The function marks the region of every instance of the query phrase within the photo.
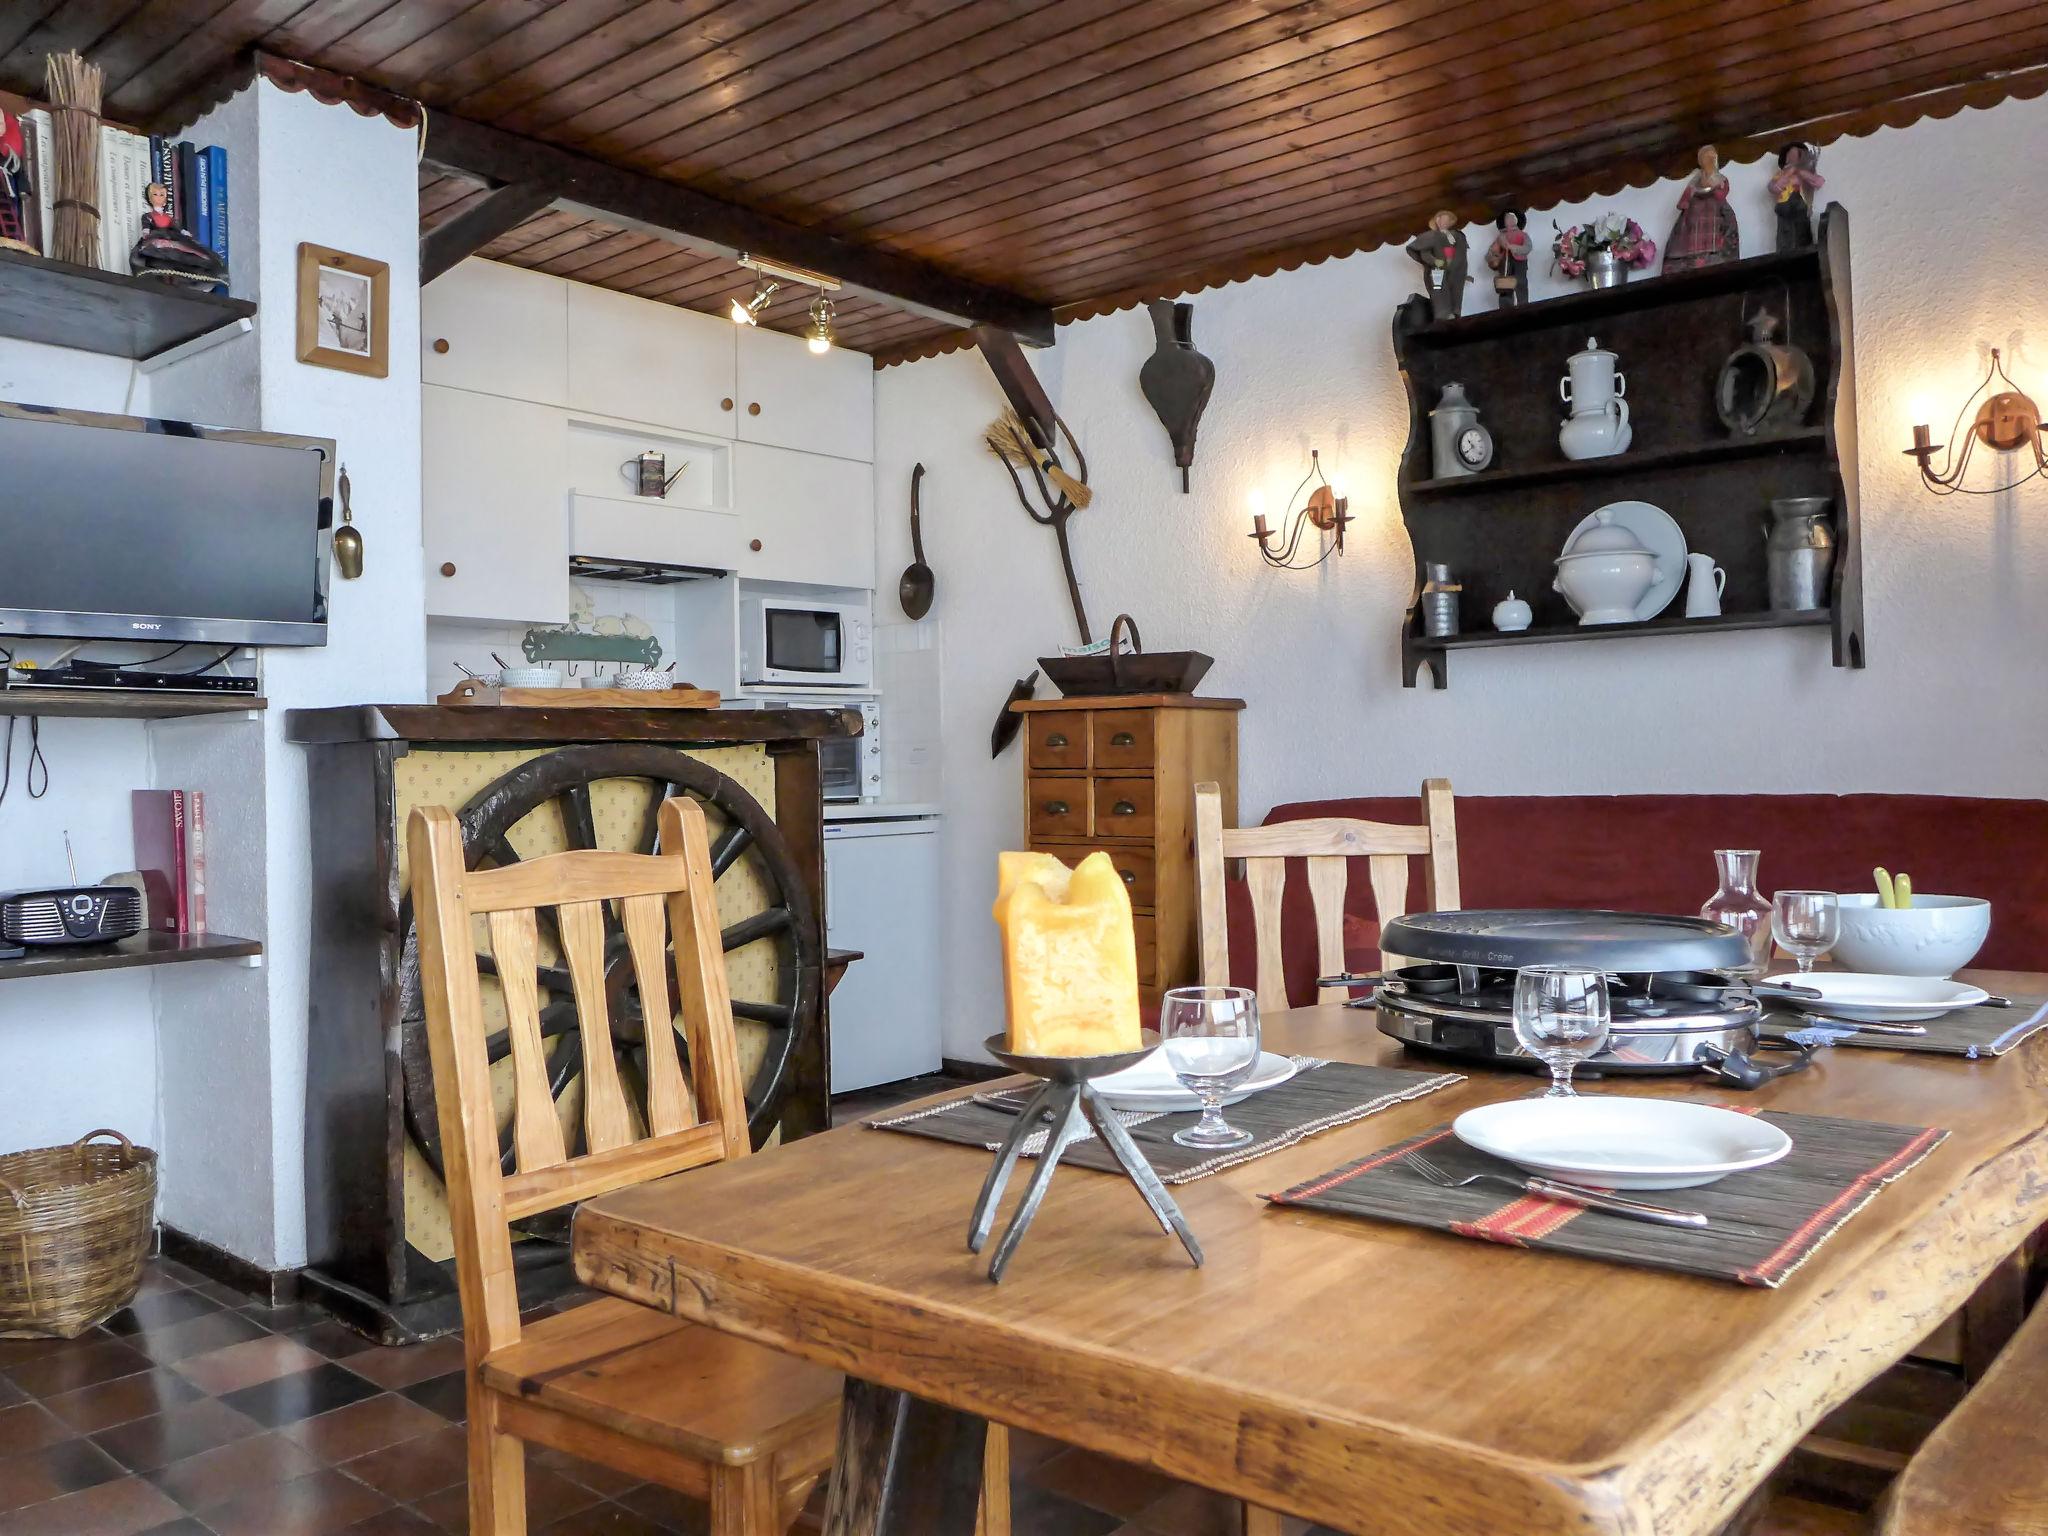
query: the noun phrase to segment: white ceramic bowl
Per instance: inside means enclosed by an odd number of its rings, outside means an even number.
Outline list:
[[[1970,963],[1984,943],[1991,921],[1991,903],[1983,898],[1914,894],[1911,909],[1888,909],[1879,905],[1876,894],[1840,895],[1840,935],[1832,951],[1834,959],[1846,969],[1858,972],[1918,977],[1947,977]]]
[[[549,667],[508,667],[501,673],[501,686],[505,688],[556,688],[564,686],[565,680],[562,674]]]
[[[1654,556],[1645,549],[1628,550],[1602,550],[1562,555],[1556,559],[1557,574],[1552,586],[1565,597],[1585,625],[1636,621],[1636,609],[1660,575]]]
[[[623,670],[613,680],[616,686],[625,689],[639,691],[665,691],[673,686],[672,675],[665,670],[653,668]]]

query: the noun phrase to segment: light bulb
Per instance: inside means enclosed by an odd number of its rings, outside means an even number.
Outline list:
[[[816,355],[826,355],[832,348],[831,340],[827,336],[814,334],[807,339],[808,350]]]
[[[729,313],[733,323],[744,326],[751,326],[756,323],[754,316],[742,302],[736,298],[731,301]]]

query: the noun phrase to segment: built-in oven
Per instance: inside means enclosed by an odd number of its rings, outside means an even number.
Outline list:
[[[740,605],[741,682],[744,687],[821,688],[872,688],[873,672],[869,608],[865,605],[824,603],[779,596],[743,596]]]
[[[827,802],[880,801],[883,793],[882,742],[879,699],[871,695],[820,697],[750,691],[744,701],[748,708],[858,710],[863,728],[858,737],[826,737],[819,742],[822,795]]]

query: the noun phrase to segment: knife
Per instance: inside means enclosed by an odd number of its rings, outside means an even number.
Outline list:
[[[1705,1214],[1697,1211],[1676,1209],[1632,1200],[1606,1192],[1587,1189],[1538,1177],[1532,1177],[1520,1183],[1526,1192],[1578,1206],[1655,1224],[1693,1229],[1705,1228],[1710,1224]]]

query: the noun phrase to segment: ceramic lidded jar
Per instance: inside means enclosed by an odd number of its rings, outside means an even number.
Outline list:
[[[1638,606],[1662,574],[1652,551],[1645,547],[1628,528],[1613,521],[1612,509],[1602,508],[1596,515],[1596,523],[1571,542],[1555,562],[1557,572],[1552,588],[1564,595],[1584,625],[1636,622]]]
[[[1503,632],[1516,632],[1528,629],[1533,621],[1533,612],[1530,604],[1510,590],[1506,598],[1495,605],[1492,611],[1492,621],[1496,630]]]
[[[1589,337],[1585,348],[1568,358],[1567,375],[1559,381],[1560,396],[1572,412],[1560,431],[1560,448],[1567,459],[1578,460],[1614,455],[1626,450],[1632,438],[1625,375],[1618,371],[1616,354],[1599,346],[1597,339]]]

